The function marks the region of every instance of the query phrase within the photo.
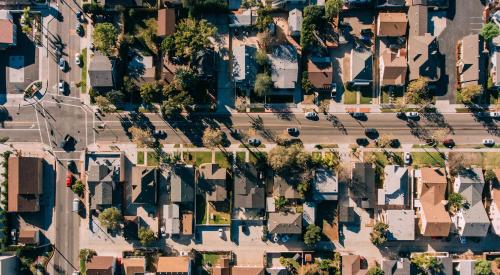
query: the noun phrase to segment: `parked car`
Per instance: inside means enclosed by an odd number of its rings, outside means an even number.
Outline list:
[[[495,145],[495,141],[492,139],[483,139],[482,143],[486,146],[493,146]]]
[[[65,62],[64,58],[61,57],[59,60],[58,65],[59,63],[59,68],[62,72],[63,71],[66,69],[66,60]]]
[[[160,130],[156,129],[153,132],[153,136],[157,138],[162,139],[166,137],[167,135],[167,134],[164,130]]]
[[[412,159],[411,154],[408,152],[407,151],[404,155],[404,164],[407,165],[411,165]]]
[[[362,112],[352,112],[351,115],[353,118],[358,119],[362,119],[366,118],[366,114]]]
[[[356,144],[358,144],[360,146],[367,146],[369,143],[368,139],[364,138],[357,138],[356,140]]]
[[[490,112],[489,114],[491,118],[500,118],[500,112]]]
[[[284,243],[288,242],[290,238],[288,235],[284,235],[283,237],[282,235],[281,241]]]
[[[64,94],[66,89],[65,88],[66,85],[65,84],[64,80],[60,80],[58,84],[58,89],[60,93]]]
[[[76,29],[75,29],[77,34],[80,36],[83,34],[83,27],[81,23],[79,22],[77,22]]]
[[[295,127],[291,127],[293,128],[287,128],[287,131],[289,135],[294,136],[298,135],[299,133],[299,129]]]
[[[467,242],[466,238],[462,236],[460,236],[459,239],[460,244],[466,244]]]
[[[73,182],[73,174],[72,176],[71,172],[67,172],[66,179],[66,185],[67,187],[71,187],[71,186]]]
[[[378,131],[374,128],[366,128],[365,130],[365,134],[368,138],[375,139],[379,136]]]
[[[453,148],[455,145],[455,143],[453,139],[447,139],[443,141],[443,145],[448,148]]]
[[[397,118],[401,119],[405,119],[407,118],[405,113],[403,112],[397,112],[396,115]]]
[[[73,160],[69,160],[67,163],[67,169],[70,170],[75,166],[75,162]]]
[[[338,84],[335,83],[331,84],[331,99],[335,99],[336,97],[337,89],[337,85]]]
[[[261,144],[261,141],[259,139],[255,138],[251,138],[248,140],[248,144],[252,146],[257,147]]]
[[[79,204],[80,200],[78,198],[74,198],[73,200],[72,209],[73,212],[78,212],[79,210]]]
[[[81,55],[80,53],[76,53],[75,56],[75,64],[78,66],[82,65],[81,64]]]
[[[82,22],[83,18],[83,12],[81,11],[77,11],[75,15],[76,15],[76,19],[81,22]]]
[[[407,118],[415,119],[419,118],[419,116],[418,112],[406,112],[405,115]]]
[[[218,234],[219,238],[223,238],[224,236],[224,232],[222,228],[219,228],[218,230]]]
[[[305,118],[310,119],[314,119],[314,120],[318,118],[318,116],[316,112],[306,112],[305,114]]]
[[[66,135],[61,142],[60,145],[61,148],[64,149],[68,146],[70,145],[70,144],[73,140],[73,139],[70,135]]]
[[[11,240],[13,244],[17,244],[17,229],[15,228],[13,229],[12,229],[10,233],[11,235]]]

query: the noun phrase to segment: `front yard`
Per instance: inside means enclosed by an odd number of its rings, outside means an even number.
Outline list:
[[[344,94],[344,104],[357,104],[357,96],[356,91],[352,91],[345,89]]]
[[[445,161],[443,157],[440,152],[412,152],[411,154],[413,162],[413,166],[420,167],[426,167],[431,166],[444,167],[445,165]]]

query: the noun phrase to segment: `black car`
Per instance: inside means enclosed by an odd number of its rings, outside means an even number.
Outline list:
[[[364,138],[357,138],[356,140],[356,144],[360,146],[367,146],[369,143],[368,139]]]
[[[63,139],[60,144],[60,148],[65,149],[65,150],[73,146],[74,144],[74,138],[71,136],[70,135],[66,135]]]
[[[299,133],[299,132],[298,128],[292,127],[294,128],[287,128],[287,131],[289,135],[293,136],[297,136]]]
[[[365,134],[368,138],[373,139],[374,139],[378,138],[379,134],[377,130],[374,128],[366,128],[365,130]]]

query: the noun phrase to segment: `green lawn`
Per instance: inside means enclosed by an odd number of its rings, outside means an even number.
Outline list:
[[[203,253],[202,261],[202,265],[216,266],[215,265],[219,259],[219,255],[218,254],[210,253]]]
[[[221,202],[213,202],[208,204],[208,216],[209,218],[208,223],[211,224],[230,224],[230,202],[226,200],[227,201]]]
[[[444,167],[445,163],[445,161],[439,152],[415,152],[411,153],[413,161],[413,165],[419,166],[433,166]]]
[[[246,152],[237,152],[236,155],[237,161],[241,163],[245,162],[246,154]]]
[[[155,152],[147,152],[147,165],[150,166],[157,166],[158,164],[158,160],[156,156]]]
[[[344,92],[344,104],[354,104],[358,103],[356,102],[357,98],[356,93],[355,91],[351,91],[346,89]]]
[[[137,164],[144,164],[144,151],[138,151],[137,154]]]
[[[393,153],[389,151],[386,152],[388,153],[380,152],[366,152],[364,155],[364,161],[376,161],[377,165],[384,166],[392,164],[398,164],[402,165],[403,163],[403,154],[401,153]]]
[[[182,152],[184,161],[190,164],[194,164],[198,166],[204,163],[211,163],[212,161],[212,152],[207,152],[193,151],[191,152]]]
[[[373,97],[373,92],[371,88],[362,88],[360,92],[360,104],[372,104],[372,99],[373,101],[372,95]]]
[[[486,152],[488,153],[482,153],[483,159],[483,168],[485,169],[489,169],[500,168],[500,153],[490,152]]]
[[[82,64],[81,81],[82,81],[81,92],[84,93],[86,92],[87,78],[87,48],[84,48],[82,51]]]
[[[219,164],[220,166],[225,168],[229,168],[231,165],[228,161],[227,157],[226,156],[223,152],[215,152],[215,163]]]

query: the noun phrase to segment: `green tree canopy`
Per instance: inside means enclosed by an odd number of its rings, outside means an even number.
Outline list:
[[[164,88],[163,85],[158,82],[146,82],[141,85],[140,90],[140,94],[142,98],[144,103],[150,103],[157,102],[162,99],[160,98],[162,97]]]
[[[309,224],[307,227],[307,229],[304,235],[304,243],[307,245],[311,245],[315,244],[320,241],[321,237],[321,229],[320,227],[313,224]]]
[[[274,22],[271,14],[272,10],[271,7],[265,7],[261,6],[257,11],[257,15],[258,15],[257,19],[256,24],[257,29],[261,32],[267,29],[270,24]]]
[[[95,47],[100,51],[104,53],[109,56],[113,54],[114,50],[117,40],[117,31],[113,24],[109,23],[99,23],[95,25],[92,35]]]
[[[464,207],[465,200],[461,194],[460,193],[452,192],[454,193],[450,193],[448,197],[448,206],[449,210],[451,213],[455,213]]]
[[[306,169],[311,163],[311,155],[305,151],[303,147],[297,144],[294,144],[289,147],[277,146],[270,150],[268,156],[268,164],[275,170],[280,172],[295,171],[302,171]]]
[[[181,58],[191,63],[193,60],[195,54],[203,50],[211,45],[210,38],[216,34],[216,27],[205,20],[198,20],[191,18],[180,20],[180,22],[176,25],[176,30],[174,34],[165,38],[162,42],[161,47],[162,51]]]
[[[382,269],[378,266],[375,266],[373,267],[368,270],[368,274],[371,275],[384,275],[384,273]]]
[[[481,28],[480,34],[486,41],[490,41],[495,37],[499,35],[500,35],[500,30],[498,26],[494,23],[492,22],[488,22],[490,23],[485,24],[482,29]]]
[[[272,91],[274,84],[270,75],[266,73],[260,73],[256,75],[256,78],[254,86],[254,90],[255,94],[262,97],[268,94]]]
[[[138,237],[140,242],[143,246],[147,246],[151,244],[156,238],[154,233],[151,229],[144,227],[140,227],[138,231]]]
[[[120,224],[123,218],[121,212],[118,208],[114,207],[109,207],[111,208],[107,208],[99,214],[98,219],[101,225],[108,229],[112,230],[116,230],[120,228]]]
[[[326,23],[325,16],[325,9],[323,6],[311,5],[304,8],[302,28],[301,32],[300,43],[303,49],[309,49],[314,46],[318,44],[318,42],[314,34],[315,30],[316,31],[320,32],[323,28]]]
[[[160,110],[161,110],[162,116],[166,117],[179,114],[184,109],[189,105],[193,104],[193,98],[185,91],[171,91],[166,94],[167,99],[162,102]]]
[[[98,107],[101,110],[106,113],[112,112],[115,109],[113,105],[108,98],[98,95],[100,96],[95,97],[95,103]]]
[[[370,234],[370,238],[371,242],[375,245],[381,245],[383,244],[387,241],[387,237],[388,225],[384,223],[379,221],[380,222],[377,222],[373,228],[372,232]]]
[[[431,95],[429,91],[428,85],[428,81],[425,77],[421,77],[417,79],[412,81],[408,84],[405,97],[406,99],[406,103],[421,105],[424,105],[428,103],[431,99]]]
[[[225,138],[225,134],[219,129],[214,129],[209,127],[204,130],[204,131],[202,139],[203,145],[208,148],[212,149],[222,145],[223,143]]]
[[[474,275],[488,275],[492,274],[491,263],[490,261],[483,259],[482,259],[475,262]]]
[[[496,175],[494,171],[490,169],[488,169],[487,171],[486,169],[484,176],[485,182],[493,182],[497,180],[497,179]]]
[[[433,274],[439,273],[442,269],[442,265],[441,261],[436,258],[436,257],[423,254],[418,254],[411,259],[411,263],[422,273],[422,272],[426,274],[428,273]]]
[[[474,101],[479,95],[481,95],[483,89],[481,85],[473,85],[464,87],[460,90],[460,94],[462,98],[462,102],[465,103],[470,103]]]
[[[327,0],[325,4],[325,14],[328,19],[330,19],[337,16],[340,12],[342,9],[343,3],[344,5],[343,0]]]

